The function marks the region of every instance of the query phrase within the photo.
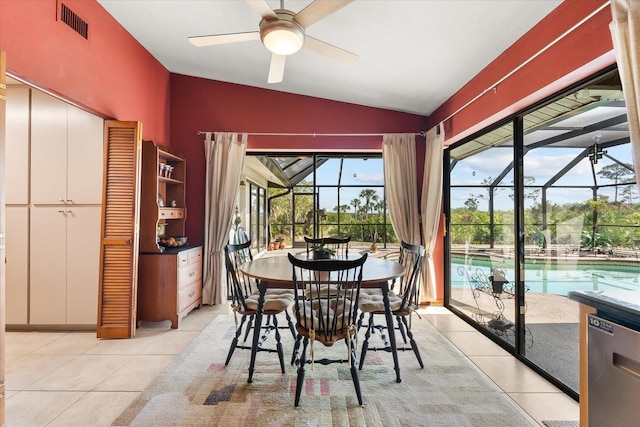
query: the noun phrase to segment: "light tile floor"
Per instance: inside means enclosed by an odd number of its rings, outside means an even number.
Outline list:
[[[98,340],[93,332],[6,332],[6,425],[13,427],[61,426],[68,427],[109,426],[215,317],[230,310],[225,306],[207,306],[194,311],[183,320],[180,329],[173,330],[164,325],[150,325],[138,329],[135,338],[123,340]],[[577,403],[446,309],[439,307],[430,307],[421,316],[430,322],[533,418],[539,423],[543,420],[579,420],[579,408]]]

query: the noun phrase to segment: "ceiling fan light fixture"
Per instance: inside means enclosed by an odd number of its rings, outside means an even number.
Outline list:
[[[304,43],[305,33],[304,28],[294,21],[291,12],[282,14],[283,10],[277,10],[278,19],[269,21],[263,20],[260,25],[260,36],[263,43],[268,50],[275,54],[285,56],[293,54],[300,50]]]

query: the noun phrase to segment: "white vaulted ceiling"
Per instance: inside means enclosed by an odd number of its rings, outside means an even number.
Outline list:
[[[474,76],[556,7],[561,0],[356,0],[306,29],[308,35],[359,55],[356,65],[346,66],[304,49],[287,58],[283,83],[267,84],[271,55],[259,40],[223,45],[195,47],[187,40],[190,36],[257,31],[261,18],[246,0],[97,0],[101,5],[158,60],[171,72],[181,74],[417,114],[429,115]],[[283,7],[297,13],[312,2],[308,0],[286,0]],[[273,10],[282,7],[279,0],[267,0]]]

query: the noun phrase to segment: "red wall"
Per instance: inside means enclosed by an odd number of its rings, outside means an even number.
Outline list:
[[[89,36],[86,40],[57,18],[57,0],[0,0],[0,49],[7,53],[7,73],[60,97],[105,118],[139,121],[143,122],[143,137],[165,145],[169,143],[169,72],[136,41],[96,1],[76,0],[64,0],[67,6],[88,23]]]
[[[611,36],[608,26],[611,21],[611,12],[609,5],[564,38],[498,85],[496,91],[490,90],[464,109],[445,122],[446,144],[451,144],[566,87],[614,63]],[[566,0],[542,21],[502,54],[434,112],[429,119],[431,127],[448,117],[511,72],[604,4],[605,0]]]
[[[205,184],[204,136],[197,135],[197,131],[219,131],[269,133],[381,133],[414,132],[425,130],[426,117],[355,105],[252,87],[172,74],[171,79],[171,146],[187,158],[187,206],[188,210],[187,233],[191,242],[202,243],[203,237],[204,198]],[[248,150],[253,151],[335,151],[352,150],[381,152],[382,136],[352,138],[302,137],[265,137],[251,136],[248,142]],[[423,168],[425,148],[421,147],[416,160],[420,173]]]

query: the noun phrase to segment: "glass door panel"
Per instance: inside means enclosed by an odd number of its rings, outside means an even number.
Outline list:
[[[513,126],[509,123],[467,144],[451,150],[450,179],[450,218],[449,233],[451,257],[449,276],[451,280],[450,297],[450,306],[470,317],[492,334],[514,346],[516,326],[514,270],[515,266],[513,160]]]
[[[631,152],[626,123],[626,111],[616,72],[537,109],[524,117],[524,123],[539,123],[524,135],[525,155],[523,159],[525,182],[524,226],[525,230],[525,325],[529,339],[522,353],[528,359],[575,392],[579,392],[579,308],[577,303],[568,299],[567,294],[573,290],[638,289],[639,258],[626,256],[637,246],[632,237],[639,227],[629,218],[638,218],[637,195],[625,199],[621,196],[625,187],[635,187],[635,176],[630,166]],[[560,113],[568,106],[571,111]]]

